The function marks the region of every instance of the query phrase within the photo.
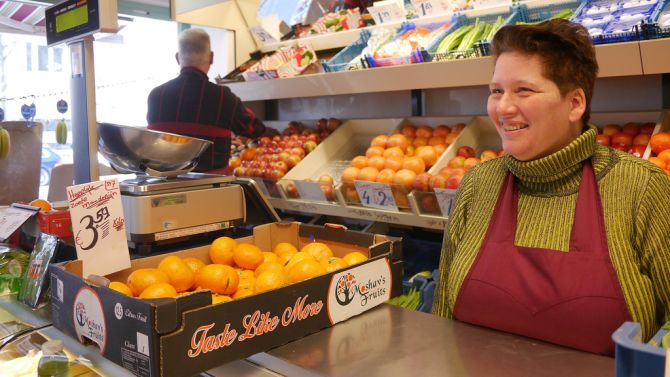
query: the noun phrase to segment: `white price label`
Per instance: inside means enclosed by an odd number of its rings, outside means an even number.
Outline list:
[[[125,222],[118,182],[115,178],[108,180],[92,182],[68,187],[67,194],[78,259],[83,261],[83,276],[94,274],[102,276],[130,267],[130,260],[125,229]]]
[[[420,17],[432,16],[433,15],[438,15],[450,12],[449,2],[441,0],[411,0],[412,5]]]
[[[254,26],[254,27],[249,28],[250,32],[258,39],[261,44],[266,44],[277,43],[277,39],[275,38],[268,32],[262,27],[258,26]]]
[[[388,23],[399,22],[406,20],[405,14],[405,10],[398,3],[393,2],[380,5],[376,5],[372,7],[368,7],[367,9],[372,16],[377,25]]]
[[[398,211],[398,209],[390,185],[386,184],[372,182],[358,181],[354,181],[355,187],[359,196],[362,205],[367,207],[387,210]]]
[[[457,190],[451,189],[445,189],[435,188],[435,193],[438,204],[442,214],[444,217],[448,217],[453,209],[455,202]]]
[[[5,240],[9,238],[20,226],[32,216],[37,212],[26,209],[21,209],[13,207],[8,207],[0,210],[0,238]]]
[[[295,184],[301,199],[308,200],[326,202],[327,200],[325,195],[319,183],[315,182],[295,181]]]

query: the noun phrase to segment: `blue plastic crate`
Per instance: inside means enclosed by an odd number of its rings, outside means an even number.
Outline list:
[[[488,50],[485,45],[480,42],[476,43],[474,48],[464,51],[452,51],[445,53],[436,53],[437,49],[446,36],[450,34],[457,29],[462,26],[473,24],[478,20],[492,24],[497,20],[498,16],[503,16],[504,20],[501,26],[512,24],[522,21],[518,7],[512,6],[508,12],[496,13],[474,17],[469,17],[462,14],[458,16],[449,29],[448,29],[427,48],[427,54],[429,57],[428,61],[440,61],[482,56],[488,55]]]
[[[367,30],[361,30],[359,39],[346,47],[339,52],[327,62],[322,62],[325,72],[335,72],[345,70],[352,61],[360,56],[362,52],[367,46],[371,33]],[[366,66],[365,59],[361,58],[361,64],[364,69]]]
[[[664,377],[666,350],[652,344],[659,344],[661,339],[668,331],[660,330],[652,339],[649,343],[653,343],[651,344],[643,343],[639,340],[641,329],[639,323],[631,322],[626,322],[613,333],[612,338],[615,344],[615,377]]]
[[[599,44],[642,40],[647,28],[643,25],[650,23],[658,8],[664,6],[665,0],[661,0],[652,5],[650,4],[642,5],[635,8],[626,7],[626,3],[619,0],[586,0],[575,12],[571,20],[583,24],[589,31],[594,43]],[[642,15],[642,18],[632,19],[626,17],[626,16],[636,13]]]
[[[370,54],[366,54],[365,58],[369,67],[378,67],[399,65],[420,63],[426,61],[425,56],[421,48],[417,48],[408,55],[395,57],[383,58],[376,58]],[[425,28],[432,31],[437,29],[444,25],[444,22],[437,22],[421,24],[416,24],[413,22],[404,22],[396,35],[389,43],[393,43],[406,34],[410,32],[418,27]]]
[[[526,4],[520,4],[515,6],[520,14],[520,22],[529,23],[534,23],[544,21],[567,9],[573,10],[573,14],[582,4],[582,0],[558,4],[552,4],[544,6],[531,8]]]
[[[407,281],[403,281],[403,294],[407,294],[413,288],[419,291],[420,296],[420,300],[416,310],[427,313],[431,313],[433,305],[435,290],[437,286],[438,271],[437,269],[432,272],[431,276],[424,276],[418,275],[414,277],[412,282]]]
[[[651,22],[647,24],[643,24],[641,27],[641,35],[643,39],[651,39],[666,38],[670,37],[670,24],[661,24],[662,21],[667,21],[670,16],[670,0],[666,0],[662,6],[658,6],[651,18]],[[666,20],[661,20],[661,17],[664,13],[669,15],[664,17]]]

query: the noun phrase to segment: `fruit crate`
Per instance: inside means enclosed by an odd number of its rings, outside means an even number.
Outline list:
[[[323,61],[322,64],[325,72],[334,72],[346,70],[354,70],[363,69],[368,67],[367,60],[361,55],[363,51],[367,46],[371,33],[367,30],[361,30],[359,39],[354,42],[343,49],[328,61]],[[358,59],[358,62],[353,60]]]
[[[340,196],[341,188],[341,177],[342,165],[348,165],[354,156],[364,154],[374,136],[381,134],[391,134],[403,120],[398,118],[385,119],[349,120],[343,124],[283,177],[279,182],[281,189],[288,200],[310,200],[306,198],[301,198],[297,189],[297,185],[314,184],[313,180],[330,171],[333,175],[335,196],[331,202],[346,206],[344,199]]]
[[[593,113],[591,114],[590,123],[597,126],[602,131],[606,126],[616,125],[622,127],[629,123],[635,123],[639,124],[650,123],[654,124],[653,135],[663,129],[670,129],[670,120],[666,114],[656,111],[651,111],[649,112],[613,112]],[[647,141],[647,145],[644,151],[640,157],[647,159],[651,156],[651,149]]]
[[[427,55],[427,61],[443,61],[466,58],[477,57],[488,55],[488,41],[478,41],[473,48],[465,50],[454,50],[446,52],[437,52],[437,49],[442,41],[450,34],[462,26],[473,24],[478,20],[492,24],[494,24],[499,16],[502,16],[504,20],[501,27],[521,21],[521,14],[517,8],[511,7],[503,11],[499,8],[477,10],[469,11],[458,16],[451,27],[443,32],[443,34],[439,37],[424,51],[424,55]]]
[[[662,337],[666,335],[667,331],[662,329],[657,332],[648,343],[641,342],[641,328],[639,323],[633,322],[626,322],[613,333],[612,338],[615,344],[615,377],[635,377],[639,376],[650,377],[660,377],[667,376],[666,366],[667,350],[660,347]]]
[[[492,150],[499,151],[502,147],[501,140],[494,125],[487,116],[476,116],[470,120],[454,141],[440,157],[437,161],[427,172],[434,176],[443,168],[447,167],[450,160],[457,155],[458,150],[462,147],[467,146],[473,148],[475,152],[475,156],[479,157],[484,150]],[[447,181],[448,186],[437,194],[434,192],[422,190],[414,190],[409,196],[410,202],[416,214],[448,217],[455,197],[456,189],[460,183],[460,180],[451,184]]]

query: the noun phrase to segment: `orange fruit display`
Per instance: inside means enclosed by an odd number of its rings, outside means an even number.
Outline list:
[[[229,295],[234,293],[237,289],[239,282],[239,277],[236,271],[231,267],[227,265],[217,264],[209,264],[200,269],[200,270],[196,275],[196,285],[202,288],[208,289],[217,294]]]
[[[283,271],[275,270],[267,270],[258,275],[255,281],[254,288],[254,293],[259,293],[282,287],[282,286],[286,284],[286,276]]]
[[[346,262],[348,266],[351,266],[365,261],[369,258],[362,253],[354,251],[356,252],[351,252],[347,254],[343,257],[344,262]]]
[[[191,269],[194,274],[198,272],[200,268],[204,267],[206,265],[204,262],[197,258],[191,257],[187,257],[182,259],[183,262]]]
[[[253,289],[255,280],[255,277],[251,276],[253,277],[250,277],[240,278],[238,286],[238,291],[242,289],[249,289],[249,290]]]
[[[143,268],[133,271],[128,277],[127,284],[132,290],[134,295],[138,296],[149,286],[156,283],[168,283],[170,278],[162,271],[156,268]]]
[[[221,295],[213,293],[212,294],[212,304],[216,304],[221,303],[232,301],[232,298],[229,296],[225,295]]]
[[[307,260],[312,260],[316,261],[316,257],[315,259],[314,256],[307,252],[299,252],[291,256],[291,257],[285,264],[285,266],[284,266],[287,271],[291,269],[293,266],[302,261]]]
[[[239,289],[233,294],[232,299],[239,299],[253,295],[254,293],[251,289],[247,288],[243,288],[245,289]]]
[[[168,283],[156,283],[149,286],[141,293],[139,297],[143,299],[168,298],[177,296],[177,292],[173,286]]]
[[[264,258],[263,263],[269,262],[276,261],[279,259],[279,256],[276,254],[272,252],[265,252],[264,250],[263,255]]]
[[[313,259],[307,259],[297,263],[289,269],[288,276],[288,283],[295,283],[309,279],[313,277],[321,275],[327,272],[325,268],[317,261]]]
[[[212,263],[233,266],[233,257],[234,251],[237,246],[237,242],[233,239],[229,237],[219,237],[210,245],[209,252],[209,256],[212,262]]]
[[[168,277],[170,284],[175,288],[177,292],[183,292],[191,288],[195,282],[195,274],[191,269],[180,257],[172,255],[173,256],[168,256],[162,259],[158,266],[158,269],[165,273]]]
[[[264,257],[262,251],[256,246],[252,244],[246,243],[239,243],[235,249],[233,255],[233,259],[236,265],[242,268],[250,270],[255,270],[259,265],[263,263]]]
[[[133,297],[134,295],[130,287],[127,285],[121,282],[115,281],[113,281],[109,283],[108,288],[129,296]]]
[[[304,246],[301,250],[301,252],[305,252],[310,254],[317,260],[325,259],[329,258],[333,256],[333,252],[326,244],[318,242],[311,242]]]

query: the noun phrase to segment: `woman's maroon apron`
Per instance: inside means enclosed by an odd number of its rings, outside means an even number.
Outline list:
[[[516,246],[514,242],[517,225],[518,194],[513,175],[509,172],[504,182],[482,246],[461,288],[454,309],[454,315],[458,320],[546,341],[595,353],[612,355],[614,350],[611,334],[624,322],[631,319],[620,285],[609,256],[601,201],[592,165],[589,160],[583,168],[568,253],[554,250]]]

